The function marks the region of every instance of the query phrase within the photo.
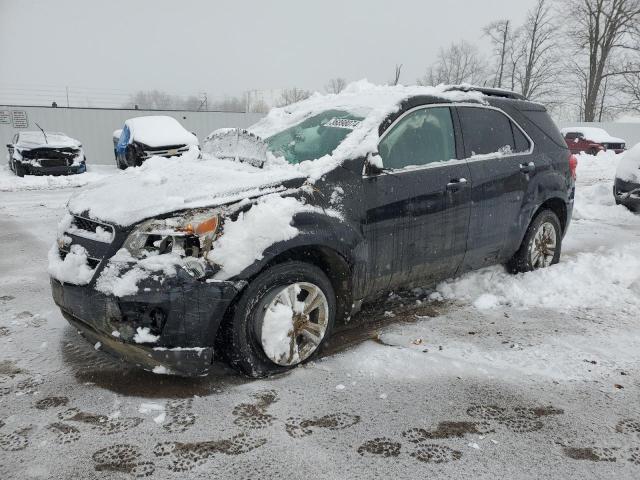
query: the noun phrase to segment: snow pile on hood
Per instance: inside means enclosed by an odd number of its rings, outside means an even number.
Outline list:
[[[434,87],[410,86],[377,86],[365,80],[350,83],[342,92],[336,94],[322,95],[317,93],[305,100],[285,107],[272,109],[267,116],[248,129],[252,132],[265,139],[279,132],[291,127],[313,116],[328,110],[342,110],[364,119],[338,147],[331,156],[334,161],[342,161],[349,158],[357,158],[376,150],[379,138],[378,128],[387,116],[397,111],[402,102],[413,96],[432,96],[447,101],[456,101],[485,102],[485,98],[480,92],[453,90],[447,91],[452,86],[441,85]]]
[[[225,223],[222,236],[215,242],[211,251],[208,256],[208,260],[223,267],[216,277],[220,279],[230,278],[238,274],[257,260],[262,260],[265,249],[278,242],[285,241],[295,237],[300,231],[291,225],[294,214],[305,211],[320,211],[317,208],[305,205],[295,198],[289,197],[283,197],[276,194],[260,198],[257,203],[248,212],[240,214],[236,221]]]
[[[640,143],[639,143],[625,153],[618,165],[616,173],[616,177],[622,180],[640,184]]]
[[[55,132],[46,132],[46,139],[41,131],[26,131],[24,132],[20,132],[16,148],[21,149],[50,148],[81,148],[81,142],[69,137],[63,133]]]
[[[144,116],[126,120],[125,124],[129,129],[131,133],[130,138],[130,142],[134,140],[150,147],[159,147],[185,144],[195,146],[199,145],[197,137],[185,129],[177,120],[172,117],[166,116]]]
[[[142,166],[125,170],[83,190],[69,200],[68,207],[71,213],[80,214],[87,211],[90,217],[124,226],[128,226],[151,217],[184,209],[220,205],[271,191],[281,190],[281,182],[304,176],[299,169],[289,165],[262,169],[234,161],[216,159],[206,156],[199,158],[197,149],[191,149],[178,162],[161,157],[153,157],[144,162]]]
[[[611,136],[611,135],[603,129],[594,127],[569,127],[561,129],[563,136],[568,133],[573,132],[582,133],[587,140],[598,143],[625,143],[626,140]]]

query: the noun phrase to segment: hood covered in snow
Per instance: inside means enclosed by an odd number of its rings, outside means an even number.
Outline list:
[[[144,116],[126,120],[125,123],[131,133],[130,140],[139,142],[150,147],[160,147],[174,145],[198,145],[198,140],[196,136],[184,128],[177,120],[172,117],[166,116]]]
[[[140,167],[124,170],[84,189],[69,200],[68,209],[72,214],[87,214],[92,218],[123,226],[129,226],[149,218],[185,209],[216,206],[283,189],[282,182],[298,180],[301,185],[307,177],[302,170],[291,165],[280,164],[260,169],[247,164],[209,157],[199,158],[197,150],[192,150],[183,156],[180,162],[173,162],[161,157],[151,157]]]
[[[79,141],[69,137],[62,133],[54,132],[45,132],[47,137],[40,131],[25,131],[19,133],[18,141],[15,146],[21,150],[44,148],[80,148],[81,144]]]

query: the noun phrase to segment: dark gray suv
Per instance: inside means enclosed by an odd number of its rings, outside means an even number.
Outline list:
[[[433,285],[438,281],[493,264],[504,264],[512,272],[526,272],[559,262],[562,241],[571,219],[575,188],[576,161],[544,107],[508,91],[454,87],[375,87],[349,88],[338,96],[315,97],[274,112],[247,132],[225,130],[217,148],[259,152],[259,162],[240,162],[246,155],[237,152],[198,160],[183,159],[175,173],[171,164],[144,164],[150,180],[129,171],[73,198],[58,243],[49,256],[53,297],[68,321],[93,342],[101,341],[104,349],[154,371],[193,375],[206,373],[214,361],[222,358],[252,377],[285,371],[313,357],[327,340],[335,324],[348,318],[360,305],[391,290]],[[79,275],[67,275],[72,268],[78,268]]]

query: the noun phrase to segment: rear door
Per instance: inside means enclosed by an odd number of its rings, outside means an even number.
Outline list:
[[[471,213],[465,259],[461,271],[475,269],[506,260],[505,256],[512,237],[520,232],[520,217],[527,190],[532,177],[536,175],[536,168],[530,157],[533,145],[531,140],[515,122],[501,110],[482,106],[461,106],[457,108],[470,172],[471,188]]]
[[[459,160],[452,112],[448,106],[423,106],[411,110],[399,118],[384,134],[378,146],[385,172],[363,179],[367,210],[365,232],[370,248],[372,283],[376,290],[392,289],[413,284],[420,284],[454,275],[464,256],[469,215],[469,193],[467,181],[470,173],[465,161]]]

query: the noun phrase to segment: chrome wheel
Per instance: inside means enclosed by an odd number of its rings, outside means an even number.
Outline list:
[[[265,300],[260,331],[261,345],[267,357],[277,365],[286,366],[293,366],[309,358],[318,348],[326,334],[329,318],[329,306],[326,296],[320,288],[312,283],[302,282],[297,282],[275,290]]]
[[[531,267],[535,269],[547,267],[552,264],[557,248],[557,237],[555,227],[549,222],[545,222],[540,225],[533,238],[530,250],[530,259]]]

